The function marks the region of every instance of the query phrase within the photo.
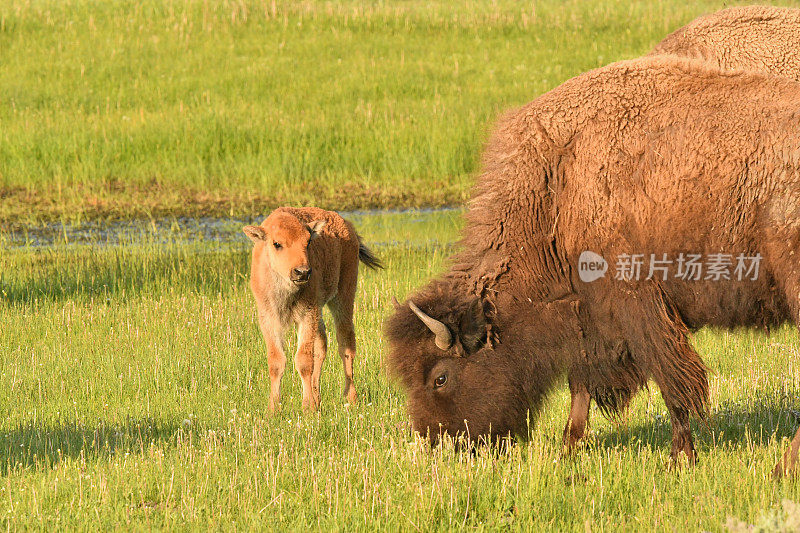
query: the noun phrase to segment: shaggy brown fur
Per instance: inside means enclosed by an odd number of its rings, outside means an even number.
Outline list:
[[[800,80],[800,9],[759,6],[733,7],[700,17],[669,35],[655,47],[651,54],[670,54],[706,60],[725,70],[754,70]]]
[[[357,282],[359,259],[371,268],[382,268],[380,261],[362,244],[352,224],[336,213],[312,207],[302,208],[283,207],[276,210],[259,226],[245,226],[244,231],[254,243],[252,255],[251,288],[256,302],[260,329],[267,344],[270,379],[270,410],[276,410],[280,400],[280,383],[286,363],[283,347],[283,333],[292,322],[298,324],[298,349],[295,359],[296,368],[302,380],[303,408],[315,410],[319,407],[321,370],[327,349],[327,340],[321,309],[327,304],[336,324],[340,355],[344,368],[344,398],[352,404],[357,400],[353,379],[353,363],[355,355],[355,338],[353,322],[353,308]]]
[[[682,453],[695,460],[688,419],[704,414],[709,390],[704,365],[689,343],[688,330],[705,325],[726,327],[771,325],[797,319],[800,312],[800,268],[794,254],[800,250],[800,141],[794,133],[800,128],[800,85],[790,80],[746,72],[724,73],[705,63],[665,55],[617,63],[576,77],[502,119],[487,147],[458,253],[450,270],[408,298],[425,313],[444,324],[452,335],[452,347],[444,351],[436,346],[430,329],[404,304],[385,324],[391,347],[387,363],[406,391],[413,428],[436,441],[441,431],[468,434],[472,439],[524,432],[529,414],[562,374],[569,372],[571,384],[583,388],[612,413],[651,378],[658,384],[673,421],[672,457]],[[619,254],[708,254],[720,252],[763,256],[757,281],[615,280],[613,267]],[[577,274],[578,256],[588,249],[608,259],[611,272],[593,283],[582,283]]]

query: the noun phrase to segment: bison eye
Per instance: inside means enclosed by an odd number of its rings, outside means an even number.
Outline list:
[[[434,388],[440,388],[444,386],[446,384],[447,380],[447,374],[442,374],[435,379],[434,384]]]
[[[280,250],[282,247],[282,245],[281,244],[277,242],[273,242],[273,245],[276,250]]]

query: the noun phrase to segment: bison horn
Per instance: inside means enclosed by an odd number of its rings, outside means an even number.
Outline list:
[[[398,301],[395,296],[392,296],[392,303],[394,307],[396,310],[400,308],[401,306],[401,305]]]
[[[448,350],[453,344],[453,337],[451,332],[445,324],[429,316],[419,309],[413,302],[409,301],[409,306],[414,313],[435,335],[435,343],[437,347],[443,350]]]

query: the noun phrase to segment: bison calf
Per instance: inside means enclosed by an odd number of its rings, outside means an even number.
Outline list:
[[[292,322],[298,325],[298,348],[294,363],[302,381],[302,401],[304,409],[317,410],[320,402],[320,375],[327,348],[327,340],[321,309],[327,304],[336,325],[340,356],[344,367],[344,397],[350,403],[357,401],[353,379],[353,363],[355,356],[355,342],[353,311],[359,260],[372,269],[382,268],[381,263],[361,241],[352,224],[335,213],[316,208],[283,208],[276,209],[260,226],[246,226],[242,229],[254,243],[251,268],[251,288],[257,305],[259,325],[267,346],[270,381],[270,410],[276,410],[280,400],[280,382],[287,362],[283,349],[283,333]]]

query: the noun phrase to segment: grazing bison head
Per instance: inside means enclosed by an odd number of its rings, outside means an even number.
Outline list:
[[[307,249],[310,241],[315,237],[325,224],[324,219],[305,224],[291,214],[277,210],[270,215],[260,226],[245,226],[243,230],[257,247],[261,247],[260,251],[262,267],[267,267],[290,285],[298,287],[307,283],[310,278],[312,270],[309,264]]]
[[[484,306],[478,298],[454,297],[444,282],[434,282],[428,289],[416,295],[403,305],[396,304],[395,314],[386,322],[386,333],[391,345],[387,361],[390,373],[399,380],[407,395],[409,416],[414,430],[427,437],[434,446],[445,432],[453,437],[464,436],[474,443],[525,432],[529,402],[523,385],[527,369],[519,368],[518,358],[500,348],[494,349],[489,346],[489,327]]]

